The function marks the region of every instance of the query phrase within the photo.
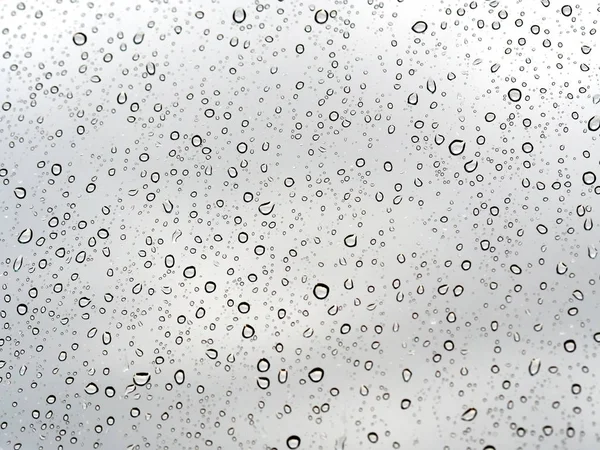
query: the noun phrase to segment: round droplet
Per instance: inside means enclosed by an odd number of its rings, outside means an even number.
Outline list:
[[[311,381],[315,383],[319,382],[323,379],[324,375],[324,373],[323,369],[319,368],[314,368],[309,372],[308,376]]]
[[[245,324],[242,330],[242,337],[246,339],[252,338],[255,334],[255,329],[251,325]]]
[[[194,278],[196,274],[196,270],[195,266],[189,266],[185,268],[183,272],[183,276],[188,279]]]
[[[267,359],[263,358],[259,360],[257,364],[257,370],[262,373],[266,372],[268,371],[270,367],[270,363]]]
[[[325,10],[324,9],[320,9],[316,11],[314,18],[317,24],[322,24],[326,23],[329,17],[329,13]]]
[[[203,140],[202,139],[199,135],[194,135],[191,140],[192,144],[194,147],[198,147],[201,145],[202,145]]]
[[[562,14],[566,17],[569,17],[572,13],[572,7],[569,5],[563,5],[561,9]]]
[[[576,349],[576,343],[574,340],[570,339],[564,342],[564,348],[566,352],[571,353],[575,351]]]
[[[234,10],[233,15],[233,19],[235,23],[240,24],[244,22],[247,16],[246,12],[243,8],[239,7]]]
[[[316,298],[322,300],[326,298],[329,294],[329,288],[326,284],[322,283],[317,283],[313,289],[313,293]]]
[[[78,46],[83,46],[87,41],[87,37],[84,33],[80,32],[78,32],[73,35],[73,42]]]
[[[465,149],[466,145],[466,144],[463,140],[459,140],[457,139],[458,140],[453,140],[449,145],[449,151],[451,155],[456,156],[457,156],[463,153]]]
[[[509,90],[508,95],[509,99],[514,102],[517,102],[521,100],[522,94],[520,90],[516,88],[513,88]]]
[[[428,26],[426,22],[422,21],[417,21],[411,28],[413,32],[418,33],[423,33],[427,30]]]
[[[590,171],[587,171],[583,174],[582,179],[583,183],[586,185],[593,185],[596,181],[596,176],[594,172]]]
[[[291,435],[293,436],[288,437],[286,441],[287,447],[292,450],[298,449],[299,448],[301,443],[301,439],[296,435]]]

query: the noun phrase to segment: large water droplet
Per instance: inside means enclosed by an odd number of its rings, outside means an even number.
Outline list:
[[[311,381],[316,383],[321,381],[323,379],[324,375],[324,370],[318,367],[313,369],[309,372],[308,376]]]
[[[426,22],[422,21],[417,21],[411,28],[413,32],[418,33],[423,33],[427,30],[428,26]]]
[[[33,238],[33,230],[30,228],[25,228],[20,234],[17,239],[17,241],[21,244],[26,244],[30,242]]]
[[[461,419],[461,420],[466,421],[470,421],[474,420],[477,415],[478,411],[474,408],[469,408],[462,414]]]

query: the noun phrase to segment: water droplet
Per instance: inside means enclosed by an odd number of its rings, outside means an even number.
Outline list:
[[[273,212],[275,204],[274,206],[274,204],[270,202],[265,202],[267,203],[262,203],[259,207],[259,212],[263,215],[269,215]]]
[[[311,381],[315,383],[319,382],[323,379],[324,375],[324,370],[320,368],[314,368],[309,372],[308,376]]]
[[[314,18],[315,22],[319,24],[325,24],[327,21],[329,17],[329,13],[325,10],[324,9],[320,9],[316,11]]]
[[[85,387],[85,392],[90,395],[92,395],[96,394],[99,390],[98,386],[95,383],[91,382]]]
[[[18,187],[14,189],[14,193],[15,197],[19,199],[23,199],[26,197],[27,193],[25,188],[22,187]]]
[[[563,275],[567,272],[568,268],[568,266],[562,262],[559,262],[556,267],[556,270],[557,274],[562,275]]]
[[[73,35],[73,42],[78,46],[83,46],[87,41],[87,37],[84,33],[80,32],[78,32]]]
[[[536,358],[533,358],[530,362],[528,369],[531,376],[535,376],[539,371],[541,367],[541,360]]]
[[[233,19],[235,23],[240,24],[244,22],[246,18],[247,15],[245,9],[239,7],[234,10],[233,15]]]
[[[466,143],[462,140],[457,139],[452,141],[449,145],[449,151],[451,155],[456,156],[460,155],[464,152],[466,145]]]
[[[270,363],[267,359],[263,358],[262,358],[258,361],[257,366],[257,370],[262,373],[266,372],[268,371],[270,367]]]
[[[478,411],[474,408],[469,408],[462,414],[461,419],[461,420],[466,421],[470,421],[474,420],[477,415]]]
[[[117,103],[121,105],[127,102],[127,96],[126,92],[121,91],[117,96]]]
[[[182,385],[184,383],[185,379],[185,373],[183,369],[179,369],[175,372],[174,376],[174,380],[178,385]]]
[[[329,294],[330,289],[329,288],[326,284],[322,283],[317,283],[313,289],[313,293],[316,298],[322,300],[326,298]]]
[[[24,257],[21,255],[16,258],[15,259],[13,263],[13,270],[15,273],[19,271],[21,268],[23,264]]]
[[[255,334],[255,329],[251,325],[245,324],[242,330],[242,337],[246,339],[252,338]]]
[[[296,435],[291,435],[293,436],[288,437],[286,441],[286,444],[289,449],[294,450],[299,448],[301,443],[301,439]]]
[[[596,181],[596,176],[594,172],[590,171],[587,171],[583,174],[582,179],[584,184],[587,185],[593,185]]]
[[[185,268],[183,272],[183,276],[188,279],[194,278],[196,275],[196,270],[195,266],[189,266]]]
[[[413,32],[418,33],[423,33],[427,30],[428,26],[426,22],[422,21],[417,21],[411,28]]]
[[[418,103],[419,98],[417,93],[413,92],[408,96],[407,103],[411,105],[417,105]]]
[[[513,102],[518,102],[521,100],[522,94],[520,90],[516,88],[513,88],[508,91],[508,98]]]
[[[576,343],[574,340],[570,339],[564,342],[564,348],[566,352],[571,353],[575,351],[576,349]]]
[[[140,387],[144,386],[150,381],[151,377],[151,375],[147,372],[137,372],[133,377],[133,381],[136,386],[140,386]]]
[[[133,38],[133,43],[137,45],[141,44],[143,42],[145,35],[145,33],[140,31],[135,34]]]
[[[27,228],[22,231],[18,237],[17,241],[21,244],[26,244],[30,242],[33,238],[33,231],[31,228]]]
[[[357,236],[354,234],[348,234],[344,239],[344,244],[348,247],[353,248],[351,247],[356,247],[357,243]]]

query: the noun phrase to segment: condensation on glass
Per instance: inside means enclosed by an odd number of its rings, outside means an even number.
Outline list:
[[[600,61],[596,26],[600,13],[596,2],[402,1],[159,1],[123,2],[49,0],[18,2],[0,3],[1,148],[0,173],[0,289],[0,448],[8,450],[98,448],[156,449],[587,449],[598,448],[598,350],[599,218]]]

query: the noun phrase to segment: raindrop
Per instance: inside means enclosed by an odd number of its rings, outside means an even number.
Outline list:
[[[18,188],[15,188],[13,192],[14,192],[15,197],[19,199],[23,199],[26,197],[27,193],[25,188],[21,187],[16,187]]]
[[[296,435],[291,435],[293,436],[288,437],[286,441],[286,444],[289,449],[294,450],[299,448],[301,443],[301,439]]]
[[[320,9],[316,11],[314,18],[315,22],[319,24],[325,24],[327,21],[329,17],[329,13],[325,10],[324,9]]]
[[[356,247],[357,243],[357,236],[354,234],[348,234],[344,239],[344,244],[348,247],[353,248],[351,247]]]
[[[255,329],[251,325],[245,324],[242,330],[242,337],[246,339],[252,338],[255,334]]]
[[[99,390],[98,386],[95,383],[91,382],[85,387],[85,392],[90,395],[92,395],[96,394]]]
[[[417,21],[411,28],[413,32],[418,33],[423,33],[427,30],[428,26],[426,22],[422,21]]]
[[[531,376],[535,376],[539,371],[541,367],[541,360],[537,358],[533,358],[530,362],[528,369]]]
[[[587,185],[593,185],[596,181],[596,176],[594,172],[590,171],[587,171],[583,174],[582,179],[584,184]]]
[[[182,385],[184,383],[185,379],[185,373],[183,369],[180,369],[176,371],[174,375],[174,380],[178,385]]]
[[[140,386],[140,387],[145,385],[150,381],[151,377],[151,375],[147,372],[137,372],[133,377],[133,381],[136,386]]]
[[[84,33],[78,32],[73,35],[73,42],[78,46],[83,46],[87,41],[87,37]]]
[[[449,151],[451,155],[456,156],[457,156],[463,153],[465,149],[466,145],[466,144],[463,140],[459,140],[457,139],[458,140],[453,140],[449,145]]]
[[[25,228],[20,234],[17,239],[17,241],[21,244],[26,244],[30,242],[33,238],[33,230],[30,228]]]
[[[323,369],[319,368],[314,368],[309,372],[308,376],[311,381],[315,383],[319,382],[323,379],[324,375],[324,373]]]
[[[195,266],[189,266],[185,268],[183,272],[183,276],[188,279],[190,279],[196,276],[196,270]]]
[[[326,284],[322,283],[317,283],[313,289],[313,293],[316,298],[322,300],[326,298],[329,294],[329,288]]]
[[[564,348],[566,352],[571,353],[575,351],[576,349],[576,343],[574,340],[570,339],[564,342]]]
[[[244,22],[247,16],[246,12],[243,8],[239,7],[234,10],[233,15],[233,19],[235,23],[240,24]]]
[[[474,408],[469,408],[462,414],[461,419],[461,420],[466,421],[470,421],[474,420],[477,415],[477,410]]]
[[[508,95],[509,99],[514,102],[518,102],[521,100],[522,94],[520,90],[516,88],[513,88],[509,90]]]

